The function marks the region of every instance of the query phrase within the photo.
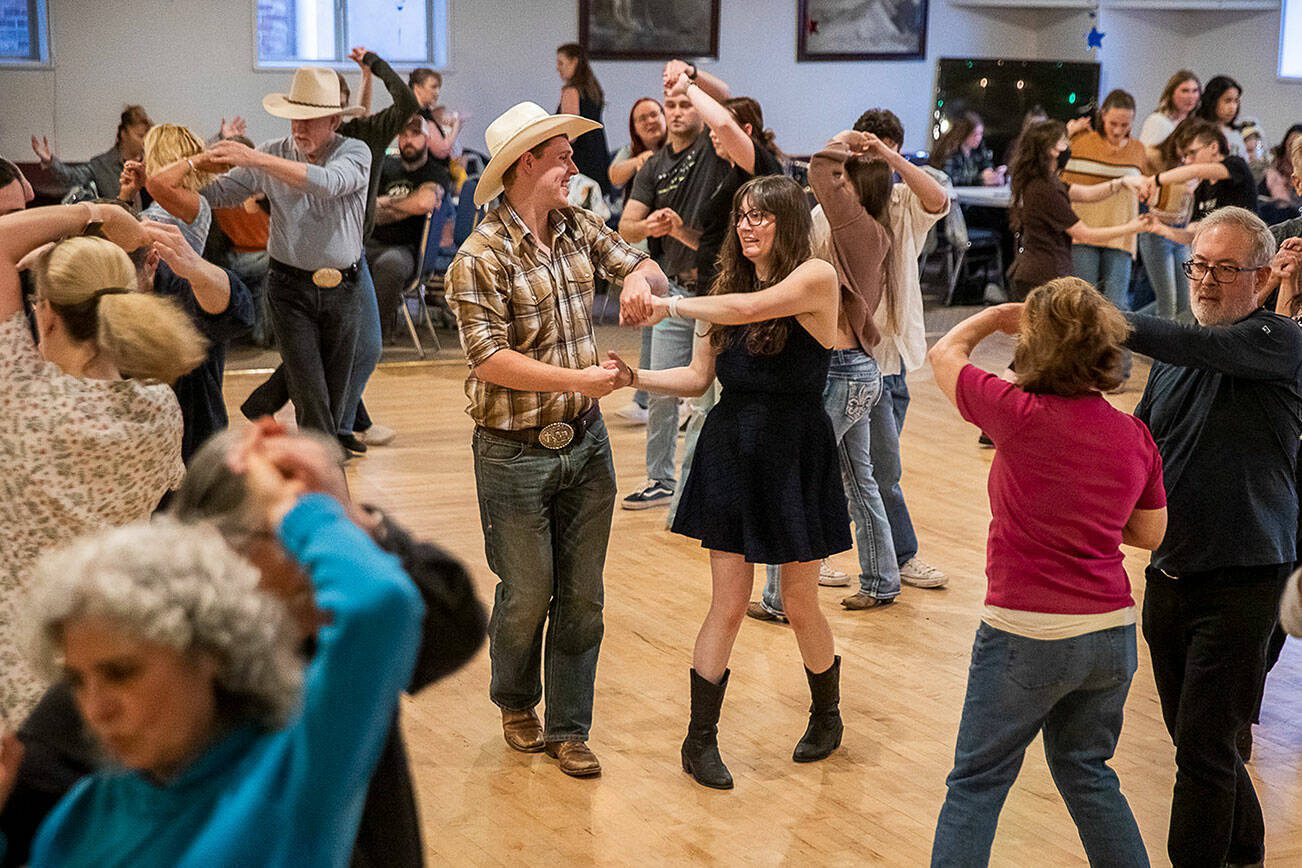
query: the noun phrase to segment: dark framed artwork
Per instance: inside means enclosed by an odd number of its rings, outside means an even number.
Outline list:
[[[923,59],[925,55],[928,6],[928,0],[798,0],[798,61],[873,60]]]
[[[720,0],[579,0],[579,39],[591,59],[664,60],[671,59],[718,58]]]

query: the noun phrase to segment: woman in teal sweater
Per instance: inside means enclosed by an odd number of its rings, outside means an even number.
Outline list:
[[[161,522],[109,531],[49,556],[41,565],[34,614],[42,663],[52,668],[58,658],[87,724],[120,768],[91,776],[77,785],[46,820],[33,847],[31,866],[93,864],[101,866],[346,865],[351,854],[367,783],[414,662],[423,610],[419,595],[395,558],[382,552],[347,516],[339,502],[323,494],[302,494],[284,455],[256,433],[236,458],[259,507],[249,522],[249,537],[267,536],[274,530],[285,552],[309,575],[321,619],[315,655],[304,671],[294,651],[297,636],[280,603],[257,589],[260,573],[230,549],[214,529]],[[15,742],[6,741],[0,796],[8,795]]]

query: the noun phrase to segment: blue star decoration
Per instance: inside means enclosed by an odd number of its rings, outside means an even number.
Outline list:
[[[1090,49],[1101,49],[1103,39],[1106,34],[1098,30],[1096,26],[1092,26],[1087,36],[1087,47]]]

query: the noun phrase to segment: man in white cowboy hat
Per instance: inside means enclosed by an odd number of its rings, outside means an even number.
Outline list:
[[[575,115],[551,115],[527,101],[511,108],[490,125],[485,136],[491,156],[474,192],[476,206],[503,194],[459,251],[447,275],[447,298],[457,317],[461,340],[471,371],[465,386],[476,427],[473,442],[477,486],[488,563],[499,579],[490,629],[492,675],[489,696],[502,710],[504,736],[510,747],[523,752],[547,751],[567,774],[581,777],[600,773],[600,764],[588,747],[596,667],[602,634],[603,571],[616,490],[609,440],[597,401],[612,391],[616,374],[599,363],[591,316],[595,273],[622,285],[621,319],[636,323],[650,314],[650,293],[664,294],[669,286],[661,269],[590,212],[568,206],[568,181],[577,173],[569,140],[600,125]],[[539,677],[546,623],[546,685]],[[545,694],[545,726],[533,711]]]
[[[291,121],[291,135],[253,148],[232,140],[219,141],[193,163],[200,168],[227,170],[202,191],[213,207],[232,207],[259,191],[269,199],[272,214],[268,245],[271,262],[267,280],[267,298],[299,425],[335,435],[342,430],[350,376],[364,307],[359,275],[371,155],[365,143],[337,134],[342,119],[363,113],[360,107],[345,107],[336,73],[326,68],[306,67],[296,70],[289,94],[273,93],[262,99],[266,112]]]

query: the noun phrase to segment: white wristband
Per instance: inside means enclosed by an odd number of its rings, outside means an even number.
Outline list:
[[[668,310],[669,316],[677,318],[679,316],[677,308],[680,296],[671,295],[668,302]]]

